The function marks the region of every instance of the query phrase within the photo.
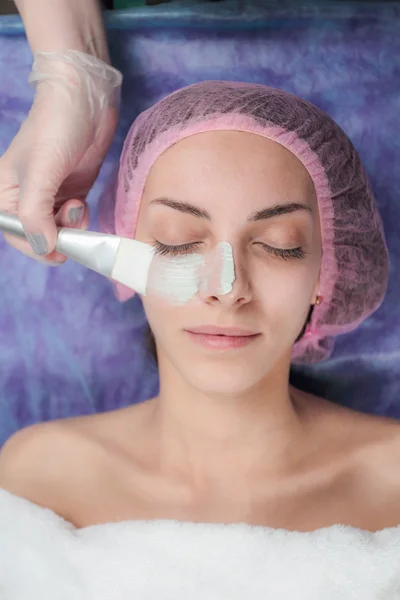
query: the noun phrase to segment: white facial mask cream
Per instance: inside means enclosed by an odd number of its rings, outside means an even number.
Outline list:
[[[199,292],[209,295],[225,295],[232,291],[232,287],[235,280],[235,273],[232,246],[227,242],[221,242],[211,251],[204,255],[193,253],[175,257],[155,256],[150,266],[147,282],[146,295],[154,295],[175,304],[182,305],[192,299]]]

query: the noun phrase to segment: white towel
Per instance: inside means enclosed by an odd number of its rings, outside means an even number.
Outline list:
[[[132,521],[99,525],[78,529],[52,512],[0,489],[0,600],[295,600],[400,600],[400,526],[372,533],[345,526],[334,526],[307,533],[302,533],[257,526],[190,523],[170,520]]]

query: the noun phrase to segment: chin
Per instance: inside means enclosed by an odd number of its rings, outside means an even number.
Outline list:
[[[244,360],[243,361],[233,360],[224,362],[213,360],[207,361],[196,359],[198,360],[189,361],[181,368],[179,368],[181,375],[193,388],[207,395],[234,396],[238,396],[242,395],[258,386],[266,377],[273,367],[269,368],[265,360],[262,364],[255,364],[254,361]]]

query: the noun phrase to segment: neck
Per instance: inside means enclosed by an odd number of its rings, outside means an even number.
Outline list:
[[[214,396],[195,389],[182,379],[172,366],[161,359],[159,366],[161,386],[159,395],[154,401],[153,422],[155,437],[159,448],[160,468],[164,473],[184,480],[197,489],[209,489],[213,487],[236,485],[238,481],[259,481],[260,477],[279,475],[293,465],[305,444],[307,419],[301,403],[302,394],[289,385],[289,364],[279,367],[257,386],[235,396]]]

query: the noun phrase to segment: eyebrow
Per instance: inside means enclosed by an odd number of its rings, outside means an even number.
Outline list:
[[[311,213],[313,212],[311,207],[305,204],[301,203],[288,203],[284,204],[279,204],[272,207],[266,208],[256,212],[249,216],[248,221],[256,221],[268,219],[273,217],[282,215],[287,214],[298,211],[303,210],[307,211]]]
[[[211,217],[209,213],[205,210],[188,203],[175,200],[171,198],[163,197],[154,199],[149,204],[155,204],[164,205],[183,213],[189,214],[198,218],[206,219],[211,221]]]
[[[268,219],[297,211],[304,210],[311,213],[313,212],[311,207],[302,203],[292,203],[280,204],[271,207],[265,208],[251,214],[247,219],[252,222]],[[164,205],[183,213],[189,214],[193,216],[211,221],[211,215],[205,210],[188,203],[176,200],[166,197],[160,197],[151,201],[150,204]]]

